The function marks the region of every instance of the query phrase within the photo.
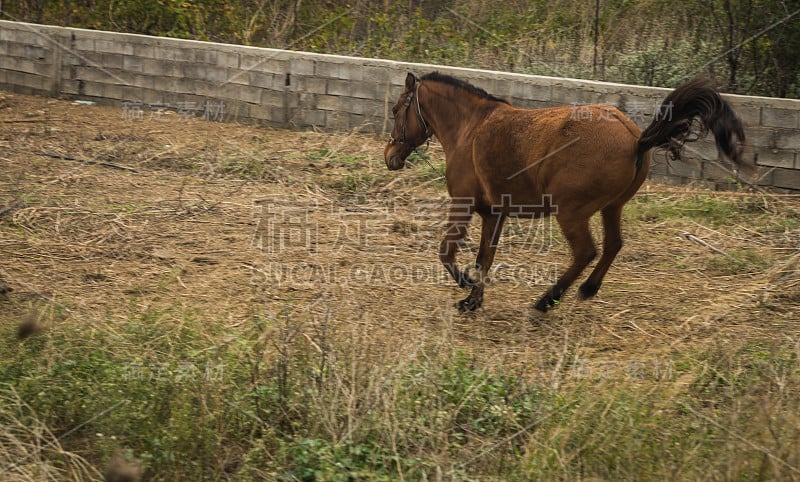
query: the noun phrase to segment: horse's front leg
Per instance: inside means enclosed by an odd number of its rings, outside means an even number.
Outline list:
[[[439,255],[442,263],[447,271],[462,289],[474,285],[474,281],[469,278],[465,273],[458,269],[456,262],[456,254],[467,233],[467,227],[473,215],[474,209],[474,201],[470,199],[453,199],[449,211],[446,230],[442,241],[440,245]]]
[[[469,295],[464,299],[458,302],[457,306],[461,312],[473,311],[480,307],[483,301],[483,294],[489,271],[494,258],[505,218],[502,214],[494,214],[490,215],[482,215],[482,229],[479,249],[476,260],[476,270],[478,274],[478,278],[475,282]]]

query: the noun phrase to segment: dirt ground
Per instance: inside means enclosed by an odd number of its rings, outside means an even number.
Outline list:
[[[752,338],[799,337],[800,291],[797,267],[800,232],[783,221],[800,203],[798,197],[735,193],[713,193],[647,183],[631,205],[624,228],[626,244],[595,300],[580,302],[572,289],[558,307],[542,317],[534,314],[532,304],[567,264],[569,254],[554,223],[510,222],[501,244],[493,283],[487,290],[483,308],[471,315],[459,315],[453,304],[467,294],[446,278],[436,255],[448,195],[436,170],[444,159],[435,142],[430,148],[431,166],[422,163],[401,172],[387,172],[382,160],[383,140],[368,135],[303,132],[207,121],[167,111],[135,118],[120,109],[0,92],[0,280],[14,290],[0,297],[0,324],[16,324],[34,304],[46,302],[63,306],[62,322],[94,324],[122,322],[133,313],[150,309],[188,312],[210,323],[240,326],[256,315],[285,309],[321,311],[343,321],[394,331],[410,341],[447,330],[456,343],[486,359],[534,372],[562,354],[596,362],[658,360],[676,352]],[[692,217],[663,217],[658,212],[702,195],[720,203],[747,200],[753,207],[753,222],[738,217],[729,225],[708,226]],[[766,265],[758,269],[713,271],[722,256],[719,252],[755,252]],[[458,260],[467,265],[472,255],[463,251]],[[472,245],[478,233],[473,223]]]

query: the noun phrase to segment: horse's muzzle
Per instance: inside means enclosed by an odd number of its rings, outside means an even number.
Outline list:
[[[385,149],[384,155],[385,157],[385,162],[389,170],[397,170],[402,169],[405,165],[405,159],[408,155],[408,153],[403,152],[403,144],[388,144]]]

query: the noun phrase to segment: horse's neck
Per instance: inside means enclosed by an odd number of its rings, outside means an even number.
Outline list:
[[[430,109],[428,122],[439,141],[446,150],[464,141],[465,134],[469,135],[482,116],[482,111],[486,108],[480,103],[474,103],[471,99],[460,97],[456,95],[437,95],[434,108]]]

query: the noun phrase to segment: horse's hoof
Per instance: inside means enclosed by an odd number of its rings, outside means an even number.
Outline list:
[[[578,297],[582,300],[586,300],[591,298],[595,296],[599,290],[600,285],[595,285],[587,283],[589,282],[584,282],[579,288],[578,293]]]
[[[542,313],[546,313],[549,309],[554,307],[559,304],[559,300],[553,298],[551,293],[546,293],[548,294],[543,295],[534,306],[536,310]]]
[[[478,309],[481,305],[481,301],[470,296],[460,301],[456,305],[460,312],[464,313],[468,312],[472,312]]]

